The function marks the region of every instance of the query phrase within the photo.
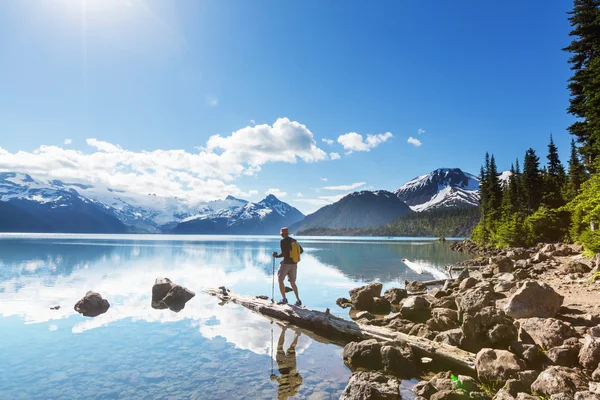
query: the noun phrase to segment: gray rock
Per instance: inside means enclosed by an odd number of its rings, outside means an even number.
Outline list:
[[[573,367],[578,363],[578,358],[579,348],[574,346],[564,345],[560,345],[552,348],[546,352],[547,358],[554,364],[560,366],[569,367]]]
[[[597,382],[600,382],[600,363],[599,365],[594,371],[592,374],[592,379]]]
[[[593,370],[597,368],[600,363],[600,338],[597,338],[586,335],[584,343],[579,353],[578,359],[580,364],[586,369]]]
[[[583,392],[579,392],[575,393],[574,400],[600,400],[600,394],[589,391],[581,391]]]
[[[527,369],[524,361],[520,359],[512,353],[504,350],[498,350],[487,348],[477,352],[475,367],[478,377],[481,381],[496,382],[503,384],[509,379],[518,379],[518,372],[523,371]]]
[[[392,288],[390,289],[389,289],[384,292],[384,296],[392,305],[396,305],[400,303],[401,300],[405,299],[408,295],[406,290],[404,289],[396,288]]]
[[[567,324],[559,320],[552,318],[529,318],[517,320],[520,327],[519,332],[519,337],[522,342],[533,342],[545,349],[549,349],[556,346],[560,346],[566,339],[577,335],[575,331]]]
[[[532,263],[536,263],[535,264],[549,260],[550,260],[551,257],[547,254],[542,252],[537,252],[531,259]]]
[[[343,298],[339,298],[336,300],[336,304],[342,308],[348,308],[352,307],[352,304],[350,300],[342,297]]]
[[[576,260],[571,260],[563,270],[564,275],[565,274],[572,274],[570,273],[576,274],[581,273],[585,274],[590,272],[592,268],[586,264],[580,261]]]
[[[354,309],[359,310],[370,311],[373,306],[375,297],[380,297],[383,285],[381,283],[377,282],[353,289],[349,291],[351,298],[352,305]]]
[[[502,281],[504,282],[500,282],[494,287],[494,291],[497,292],[501,293],[505,292],[509,292],[516,287],[516,283],[514,282],[510,282]]]
[[[377,370],[382,369],[381,343],[374,339],[370,339],[358,342],[350,342],[344,347],[343,356],[344,363],[353,371],[360,369]]]
[[[463,319],[461,328],[464,334],[464,341],[470,351],[476,352],[483,347],[507,348],[509,344],[517,339],[517,329],[514,325],[512,318],[506,316],[502,311],[492,307],[486,307],[474,315],[466,315]]]
[[[412,293],[416,293],[423,292],[427,290],[427,286],[422,282],[418,281],[414,281],[410,282],[409,281],[405,281],[405,288],[408,292]]]
[[[375,399],[376,400],[401,400],[400,391],[400,382],[396,377],[385,375],[379,372],[358,372],[353,374],[339,400]]]
[[[453,346],[461,348],[464,336],[461,328],[454,329],[439,333],[435,336],[434,341],[447,344]]]
[[[458,312],[454,310],[446,308],[435,308],[431,310],[431,314],[432,316],[437,318],[444,317],[456,322],[458,322],[459,321],[458,316]]]
[[[525,260],[529,257],[531,253],[527,250],[522,248],[516,248],[507,252],[507,257],[515,261],[521,260]]]
[[[466,398],[468,398],[468,394],[464,391],[460,390],[444,390],[433,394],[430,398],[430,400],[463,400]]]
[[[185,304],[195,296],[195,293],[186,288],[179,285],[174,285],[162,301],[170,310],[177,312],[181,311],[185,306]]]
[[[426,325],[433,331],[441,332],[453,329],[458,328],[458,324],[454,321],[444,316],[440,316],[438,317],[434,317],[427,320]]]
[[[151,301],[153,305],[160,303],[166,296],[174,285],[172,281],[165,277],[166,278],[156,278],[154,284],[152,288],[152,299]]]
[[[383,297],[375,297],[373,300],[373,304],[371,310],[369,310],[376,314],[386,315],[386,314],[390,313],[391,309],[391,305],[388,299],[387,299]]]
[[[559,295],[552,287],[544,283],[539,283],[535,281],[526,281],[521,285],[509,300],[505,308],[506,314],[514,318],[530,318],[534,317],[547,318],[553,317],[559,310],[563,301],[563,296]]]
[[[468,277],[460,282],[459,286],[459,290],[462,291],[464,291],[473,287],[480,281],[472,277]]]
[[[430,304],[424,297],[420,296],[411,296],[403,301],[401,307],[400,312],[403,317],[410,320],[415,321],[424,321],[428,319],[430,315]]]
[[[437,389],[428,381],[421,381],[414,386],[412,390],[417,396],[421,396],[427,399],[429,399],[431,395],[432,395],[437,392]]]
[[[491,259],[490,262],[494,272],[494,274],[507,273],[513,272],[512,271],[514,266],[514,262],[508,257],[496,257],[498,258]]]
[[[86,317],[95,317],[104,313],[107,312],[110,307],[108,300],[102,298],[102,297],[98,292],[88,291],[84,297],[77,302],[74,306],[74,310]]]
[[[554,394],[565,393],[573,395],[579,391],[584,391],[588,389],[588,382],[581,370],[558,366],[552,366],[541,373],[532,385],[532,392],[539,395],[550,396]]]
[[[519,393],[516,398],[516,400],[541,400],[537,397],[526,393]]]
[[[412,348],[405,343],[399,342],[387,342],[381,346],[381,358],[384,371],[399,377],[413,377],[416,373],[416,362],[417,360],[412,350]]]
[[[496,305],[493,290],[483,287],[475,287],[465,291],[465,292],[459,294],[455,299],[459,313],[461,317],[467,314],[474,314],[480,311],[485,307]]]

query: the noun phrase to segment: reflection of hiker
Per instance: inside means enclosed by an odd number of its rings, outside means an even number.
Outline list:
[[[297,268],[297,264],[303,251],[302,247],[298,243],[297,241],[289,236],[288,228],[281,228],[280,233],[283,239],[280,242],[280,253],[274,252],[272,257],[283,259],[278,270],[278,282],[282,298],[277,304],[288,304],[284,282],[286,275],[296,297],[296,306],[301,306],[302,303],[299,297],[298,290],[296,284]]]
[[[302,378],[296,370],[296,354],[295,350],[300,334],[299,332],[295,332],[295,336],[286,353],[283,348],[285,338],[286,328],[283,327],[278,341],[277,348],[276,359],[280,376],[271,374],[270,378],[273,380],[277,380],[279,385],[278,392],[278,399],[282,400],[292,396],[296,396],[302,383]]]

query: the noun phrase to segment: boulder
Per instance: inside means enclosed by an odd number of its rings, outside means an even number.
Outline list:
[[[580,261],[576,260],[571,260],[563,270],[562,272],[565,274],[569,274],[573,273],[576,274],[581,273],[585,274],[590,272],[592,268],[586,264]]]
[[[478,352],[476,356],[475,368],[479,379],[483,382],[496,382],[502,385],[509,379],[518,379],[518,372],[523,371],[527,369],[525,363],[515,355],[509,351],[486,348]]]
[[[454,310],[447,308],[435,308],[431,310],[431,315],[436,318],[444,317],[456,322],[458,322],[459,321],[458,316],[458,312]]]
[[[439,299],[434,299],[431,303],[432,308],[446,308],[454,310],[458,309],[455,299],[456,299],[456,297],[452,295]]]
[[[174,285],[161,302],[164,304],[172,311],[177,312],[181,311],[185,306],[185,304],[195,296],[195,293],[186,288],[179,285]]]
[[[159,304],[166,296],[175,284],[167,278],[156,278],[155,282],[152,288],[152,300],[151,300],[153,307],[158,308]]]
[[[429,291],[428,295],[436,299],[439,299],[448,296],[449,294],[447,291],[439,288],[434,288]]]
[[[551,243],[544,245],[540,250],[542,253],[550,255],[551,254],[555,251],[556,251],[556,245],[552,243]]]
[[[516,319],[523,318],[529,318],[533,317],[548,318],[553,317],[559,310],[562,304],[564,298],[551,287],[544,283],[539,283],[535,281],[525,281],[510,298],[507,303],[505,309],[506,314]]]
[[[429,318],[430,314],[430,304],[424,297],[420,296],[411,296],[403,301],[401,307],[400,312],[403,317],[412,321],[425,321]]]
[[[578,359],[579,348],[574,346],[564,345],[560,345],[562,346],[557,346],[550,349],[546,352],[546,357],[555,365],[567,367],[573,367],[577,365]]]
[[[600,365],[599,365],[592,374],[592,379],[597,382],[600,382]]]
[[[588,389],[588,382],[581,370],[559,366],[551,366],[540,374],[531,387],[533,393],[543,396],[550,396],[554,394],[565,393],[572,395],[579,391],[584,391]]]
[[[509,344],[517,339],[518,332],[513,322],[512,318],[506,316],[502,311],[492,307],[486,307],[474,315],[466,315],[463,319],[461,328],[464,334],[465,344],[468,350],[475,352],[479,350],[483,347],[507,348]]]
[[[513,260],[508,257],[497,257],[490,260],[490,265],[492,266],[494,274],[507,273],[512,272],[514,265]]]
[[[382,315],[386,315],[390,313],[391,309],[391,305],[388,299],[387,299],[383,297],[375,297],[373,300],[373,304],[371,310],[373,313]]]
[[[380,282],[374,283],[350,290],[351,301],[354,309],[359,310],[370,311],[373,306],[375,297],[380,297],[383,285]]]
[[[371,339],[358,342],[350,342],[344,347],[343,356],[344,363],[353,371],[361,369],[374,370],[378,370],[382,368],[381,343],[374,339]]]
[[[563,243],[555,245],[555,249],[551,254],[554,256],[562,257],[564,256],[568,256],[574,254],[574,252],[572,248]]]
[[[576,392],[573,398],[575,400],[600,400],[600,394],[589,391],[583,391],[581,392]]]
[[[421,396],[427,399],[429,399],[431,395],[432,395],[437,392],[437,389],[428,381],[422,381],[418,383],[412,388],[412,390],[417,396]]]
[[[442,391],[447,390],[447,391],[454,390],[455,386],[452,379],[451,380],[452,375],[453,375],[451,371],[442,371],[433,376],[430,380],[430,382],[438,391]]]
[[[562,345],[565,340],[578,334],[567,324],[559,320],[552,318],[528,318],[518,320],[519,330],[519,337],[522,342],[535,343],[545,349],[549,349],[553,347]]]
[[[374,315],[368,311],[361,311],[357,313],[356,313],[353,319],[359,320],[357,319],[364,319],[371,320],[376,318],[375,315]]]
[[[352,307],[352,304],[350,300],[342,297],[343,298],[339,298],[336,300],[336,304],[340,307],[346,309],[344,308],[348,308]]]
[[[339,400],[373,399],[382,400],[402,400],[399,392],[400,382],[397,378],[377,372],[358,372],[353,374]]]
[[[530,388],[533,383],[537,378],[538,377],[540,372],[535,370],[527,370],[518,373],[518,379],[529,388]]]
[[[392,320],[391,321],[387,326],[389,328],[403,333],[408,334],[416,324],[413,322],[409,320],[397,318]]]
[[[491,306],[495,306],[495,299],[493,291],[486,287],[475,287],[465,291],[457,296],[455,301],[461,318],[464,314],[475,314],[485,307]]]
[[[600,363],[600,338],[593,337],[586,334],[584,343],[579,353],[578,359],[581,366],[586,369],[593,370],[597,368]]]
[[[427,285],[426,285],[422,282],[418,281],[414,281],[410,282],[409,281],[405,281],[405,288],[408,292],[413,293],[425,292],[427,289]]]
[[[417,359],[414,354],[411,347],[405,343],[399,342],[387,342],[382,345],[381,350],[381,358],[384,371],[393,375],[400,377],[407,377],[412,378],[416,373],[416,366]]]
[[[473,287],[480,281],[472,277],[468,277],[460,282],[459,286],[459,290],[462,291],[464,291]]]
[[[511,396],[515,397],[521,392],[526,392],[530,390],[530,387],[528,387],[522,382],[518,379],[508,379],[505,384],[501,390],[503,390],[510,394]]]
[[[415,324],[409,332],[408,334],[415,336],[424,337],[433,340],[437,334],[437,332],[432,331],[426,324],[418,323],[420,324]]]
[[[452,329],[458,328],[458,324],[454,321],[444,316],[434,317],[426,321],[426,325],[433,331],[439,332],[446,331]]]
[[[461,328],[455,328],[457,329],[448,330],[440,333],[435,336],[434,341],[447,344],[453,346],[461,348],[464,336],[463,332]]]
[[[551,259],[551,256],[547,254],[542,252],[538,252],[531,258],[531,262],[535,264],[542,262],[547,261]]]
[[[84,297],[77,302],[74,306],[74,310],[86,317],[95,317],[104,313],[107,312],[110,307],[110,305],[108,301],[102,297],[98,292],[88,291]]]
[[[507,257],[514,261],[523,260],[529,259],[530,253],[528,250],[521,248],[514,248],[516,249],[509,250],[507,253]]]
[[[494,291],[500,293],[509,292],[515,288],[517,283],[513,282],[501,281],[503,282],[499,282],[494,288]]]
[[[469,398],[469,395],[463,390],[457,389],[455,390],[444,390],[436,393],[431,396],[429,400],[463,400]]]
[[[508,349],[522,359],[525,360],[530,368],[541,368],[542,364],[547,364],[547,359],[541,348],[537,345],[533,344],[525,344],[521,342],[513,342]],[[534,379],[531,380],[530,384],[537,378],[537,374]]]
[[[401,300],[405,299],[408,295],[406,290],[404,289],[396,288],[392,288],[387,290],[384,292],[384,297],[393,305],[397,305],[399,304]]]

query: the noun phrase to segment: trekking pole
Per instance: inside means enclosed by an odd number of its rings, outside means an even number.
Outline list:
[[[271,301],[274,302],[274,276],[275,270],[274,272],[275,266],[275,259],[273,256],[272,267],[272,296]]]
[[[271,357],[271,377],[273,374],[274,369],[273,356],[273,321],[271,321]]]

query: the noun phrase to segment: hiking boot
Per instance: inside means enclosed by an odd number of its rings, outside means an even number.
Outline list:
[[[288,300],[285,298],[281,299],[277,304],[282,305],[288,304]]]
[[[297,306],[302,306],[302,304],[301,300],[297,300],[295,304]]]

